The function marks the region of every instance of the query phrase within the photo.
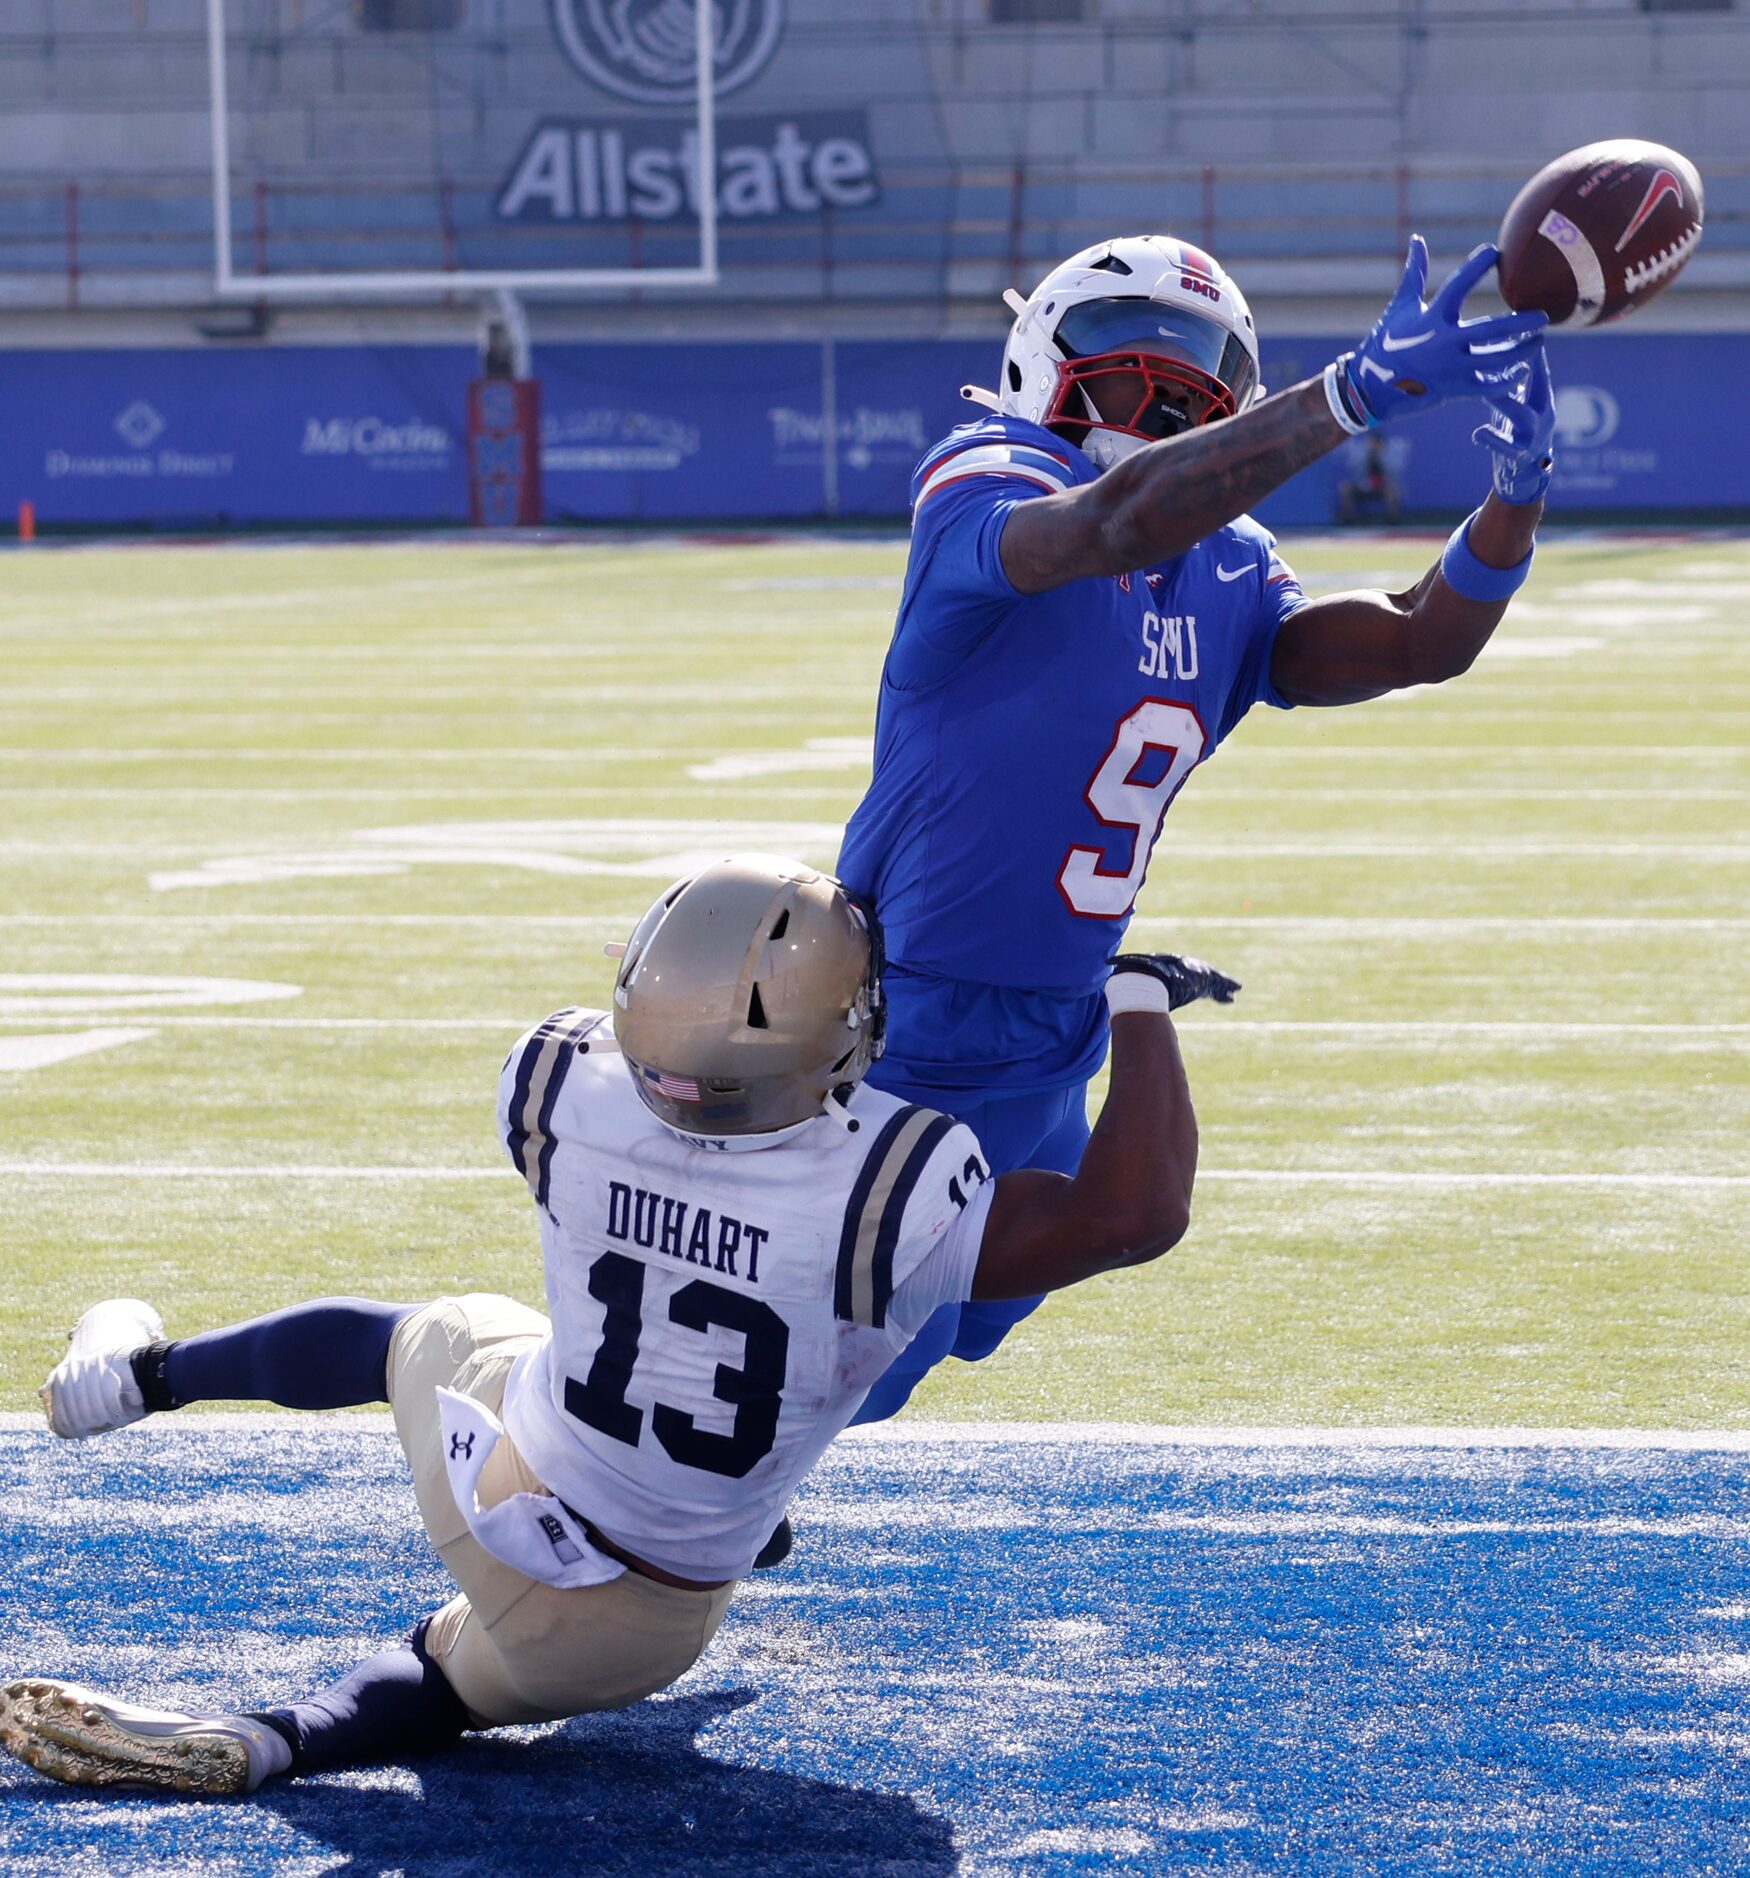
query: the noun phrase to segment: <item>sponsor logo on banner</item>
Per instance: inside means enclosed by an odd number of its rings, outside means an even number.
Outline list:
[[[1624,480],[1658,474],[1660,457],[1656,450],[1627,448],[1614,442],[1623,424],[1621,406],[1613,394],[1600,386],[1572,385],[1557,389],[1555,441],[1558,483],[1562,493],[1607,492],[1617,489]]]
[[[550,0],[557,39],[572,65],[586,78],[606,90],[636,102],[673,105],[690,101],[697,93],[697,0]],[[784,28],[783,0],[712,0],[713,86],[718,98],[745,87],[770,63]]]
[[[352,458],[362,460],[374,470],[389,472],[441,471],[447,468],[455,445],[450,433],[441,426],[418,419],[392,421],[373,415],[358,417],[306,417],[299,454],[307,457]]]
[[[933,441],[925,434],[921,407],[881,409],[860,406],[848,415],[840,414],[834,429],[842,462],[859,471],[878,463],[902,462],[909,467]],[[827,427],[821,412],[773,406],[768,412],[776,461],[782,466],[819,461]]]
[[[170,429],[169,420],[145,399],[135,399],[114,415],[110,427],[129,450],[124,454],[80,451],[56,447],[44,453],[44,474],[49,480],[84,479],[224,478],[232,476],[236,467],[236,454],[229,451],[197,452],[172,446],[150,449]]]
[[[167,426],[161,414],[143,400],[136,400],[114,418],[113,429],[134,450],[145,450],[163,433]]]
[[[689,222],[699,219],[698,129],[688,120],[589,121],[543,118],[531,133],[496,198],[494,213],[499,220],[529,223]],[[723,120],[717,130],[717,206],[725,221],[805,217],[869,207],[879,200],[880,190],[864,111],[848,111]]]
[[[656,413],[612,408],[552,412],[543,420],[541,461],[544,472],[578,472],[671,471],[680,467],[699,452],[702,436],[697,426]]]

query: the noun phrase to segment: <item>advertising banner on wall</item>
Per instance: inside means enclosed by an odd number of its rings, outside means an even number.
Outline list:
[[[465,431],[466,385],[477,365],[471,347],[311,348],[236,351],[165,349],[0,353],[0,402],[8,414],[0,449],[0,487],[7,512],[33,500],[40,525],[163,524],[226,526],[265,522],[465,520],[468,501]]]
[[[1547,505],[1553,517],[1568,513],[1706,514],[1750,509],[1750,453],[1744,449],[1736,403],[1720,391],[1750,377],[1750,334],[1662,334],[1596,331],[1551,335],[1548,346],[1556,398],[1556,473]],[[1480,503],[1490,486],[1486,454],[1470,438],[1487,413],[1480,402],[1457,406],[1391,427],[1402,506],[1407,512],[1461,514]],[[1336,485],[1352,468],[1341,450],[1262,503],[1258,514],[1272,526],[1326,526],[1336,518]],[[1287,339],[1263,346],[1266,382],[1278,389],[1321,370],[1336,348],[1330,339]]]
[[[32,500],[40,525],[237,526],[312,523],[461,525],[469,513],[465,398],[478,363],[473,347],[268,347],[249,350],[181,349],[0,354],[0,514]],[[542,387],[540,461],[550,522],[668,523],[903,518],[911,468],[936,439],[981,413],[958,395],[963,383],[994,385],[1001,340],[997,339],[537,346],[534,361]],[[1750,510],[1750,460],[1721,387],[1750,379],[1750,335],[1619,335],[1557,336],[1550,352],[1558,392],[1557,469],[1551,512],[1703,514]],[[1387,432],[1405,513],[1459,516],[1487,493],[1488,462],[1469,438],[1484,414],[1478,403],[1411,420]],[[1355,447],[1344,446],[1259,505],[1271,527],[1330,526]],[[1316,373],[1333,351],[1330,338],[1286,339],[1265,345],[1266,382],[1280,388]]]
[[[821,410],[822,357],[819,345],[800,344],[562,345],[539,347],[535,363],[544,387],[543,468],[548,516],[561,521],[777,520],[817,516],[823,509],[820,450],[788,447],[771,412]]]

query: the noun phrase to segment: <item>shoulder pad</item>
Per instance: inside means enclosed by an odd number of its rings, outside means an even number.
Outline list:
[[[554,1142],[550,1129],[554,1105],[576,1054],[589,1049],[588,1033],[605,1020],[602,1012],[571,1008],[555,1014],[528,1034],[505,1067],[506,1147],[514,1164],[527,1182],[538,1205],[546,1207]]]
[[[998,415],[958,428],[923,457],[912,479],[913,509],[940,489],[971,476],[990,475],[1015,479],[1017,493],[1053,493],[1094,479],[1098,473],[1083,453],[1037,424],[1022,418]]]
[[[922,1106],[906,1105],[893,1112],[868,1150],[844,1212],[835,1273],[834,1314],[838,1320],[883,1328],[893,1289],[893,1262],[908,1201],[936,1149],[955,1125],[954,1119]]]

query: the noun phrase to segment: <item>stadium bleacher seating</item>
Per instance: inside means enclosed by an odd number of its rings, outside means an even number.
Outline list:
[[[1742,134],[1750,36],[1739,14],[1646,12],[1629,0],[1537,0],[1522,8],[1448,0],[1300,0],[1244,11],[1212,0],[1105,0],[1087,22],[994,25],[987,0],[791,0],[778,60],[722,106],[726,120],[807,110],[865,112],[881,195],[858,209],[724,225],[731,297],[931,302],[985,296],[1118,223],[1175,225],[1235,260],[1278,266],[1284,282],[1316,292],[1342,278],[1343,263],[1395,253],[1412,225],[1448,254],[1491,232],[1510,188],[1550,153],[1600,135],[1645,135],[1681,145],[1709,177],[1709,239],[1694,282],[1750,286],[1750,169]],[[696,253],[691,227],[624,222],[550,229],[499,220],[493,206],[532,123],[544,115],[622,121],[639,113],[584,82],[558,54],[545,0],[470,0],[454,33],[372,31],[360,10],[309,0],[229,0],[237,265],[273,271],[686,263]],[[11,0],[0,27],[0,306],[186,303],[203,295],[211,264],[205,0]]]

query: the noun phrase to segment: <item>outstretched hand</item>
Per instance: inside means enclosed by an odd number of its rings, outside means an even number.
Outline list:
[[[1115,977],[1128,972],[1150,976],[1167,988],[1169,1009],[1175,1010],[1205,997],[1222,1004],[1231,1004],[1242,984],[1202,961],[1177,954],[1121,954],[1111,963],[1110,974]]]
[[[1371,428],[1407,413],[1432,409],[1457,399],[1498,395],[1504,383],[1530,366],[1541,347],[1539,336],[1549,319],[1539,311],[1513,312],[1471,320],[1461,318],[1465,298],[1496,265],[1500,251],[1492,244],[1480,245],[1426,301],[1428,253],[1421,235],[1411,237],[1403,275],[1390,301],[1359,348],[1336,361],[1337,389],[1355,429]]]
[[[1531,364],[1489,395],[1490,419],[1473,433],[1473,440],[1493,453],[1493,485],[1498,498],[1511,505],[1522,506],[1541,500],[1550,482],[1554,463],[1552,447],[1556,421],[1552,386],[1544,346],[1538,340]]]

